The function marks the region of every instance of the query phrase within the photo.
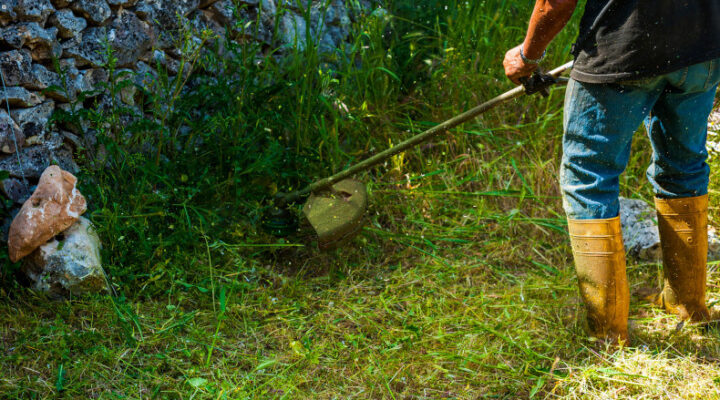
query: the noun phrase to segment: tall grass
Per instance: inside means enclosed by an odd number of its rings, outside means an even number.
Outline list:
[[[73,116],[93,125],[102,148],[101,157],[85,164],[92,167],[81,177],[92,206],[92,215],[107,243],[105,258],[113,276],[125,286],[140,284],[145,294],[168,289],[164,279],[185,282],[208,281],[205,271],[192,268],[205,253],[202,236],[229,243],[276,243],[259,229],[259,221],[274,192],[292,190],[333,172],[500,92],[511,85],[502,78],[500,63],[505,50],[523,39],[516,20],[530,11],[530,4],[437,1],[417,6],[404,2],[388,3],[388,12],[375,12],[357,24],[350,42],[333,53],[322,53],[309,35],[304,46],[272,49],[258,43],[233,41],[231,37],[214,39],[209,32],[193,32],[189,26],[180,45],[187,47],[181,68],[197,72],[192,76],[181,74],[173,78],[162,72],[149,89],[137,87],[136,102],[142,106],[144,115],[132,115],[132,109],[121,105],[121,92],[136,86],[138,77],[114,70],[112,54],[108,53],[112,78],[107,88],[111,101]],[[483,146],[517,140],[536,162],[546,157],[547,143],[534,139],[547,134],[557,139],[560,92],[556,91],[549,101],[526,99],[486,116],[469,131],[460,129],[426,149],[416,149],[395,160],[394,170],[403,174],[433,172],[434,165],[448,158],[467,157],[469,162],[458,161],[467,174],[463,185],[485,181],[484,189],[497,189],[494,175],[497,171],[521,178],[523,187],[538,180],[532,173],[496,160],[494,148],[483,157]],[[572,34],[568,32],[551,51],[550,63],[564,61]],[[538,126],[531,136],[511,137],[516,124]],[[490,162],[492,174],[477,168],[479,158]],[[200,44],[191,40],[193,36],[202,38]],[[252,29],[251,23],[237,25]],[[370,173],[378,177],[382,169]],[[378,185],[389,183],[378,178]]]

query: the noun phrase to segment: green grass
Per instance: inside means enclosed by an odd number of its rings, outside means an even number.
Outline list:
[[[273,191],[297,186],[329,173],[511,87],[499,67],[505,50],[520,42],[531,5],[494,0],[464,3],[428,1],[425,8],[399,1],[390,4],[391,19],[370,18],[358,26],[347,60],[336,54],[332,74],[320,68],[324,61],[311,46],[282,65],[270,57],[258,65],[254,60],[268,50],[247,45],[232,48],[230,61],[204,54],[186,61],[210,72],[225,71],[177,96],[179,83],[161,75],[157,90],[137,96],[154,119],[124,126],[127,111],[119,107],[57,118],[91,120],[109,159],[87,159],[81,178],[104,244],[103,258],[120,296],[94,296],[56,303],[14,284],[11,265],[2,271],[0,299],[0,398],[204,399],[275,398],[279,399],[600,398],[720,398],[718,331],[676,326],[677,321],[633,297],[631,312],[633,345],[612,353],[585,338],[557,181],[560,147],[563,88],[554,88],[549,98],[523,98],[492,111],[428,145],[406,153],[361,177],[369,186],[370,204],[363,232],[346,248],[325,253],[316,250],[308,224],[290,238],[275,238],[260,231],[257,220]],[[623,196],[651,199],[650,187],[643,177],[649,158],[648,139],[639,133],[628,170],[621,180]],[[629,264],[632,289],[658,285],[658,264]],[[569,29],[550,48],[548,66],[566,62],[573,32]],[[712,264],[709,275],[709,302],[720,301],[718,268]],[[136,146],[149,141],[153,151],[141,153]],[[713,182],[711,202],[719,190]]]

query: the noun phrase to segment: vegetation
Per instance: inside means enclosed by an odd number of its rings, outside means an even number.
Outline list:
[[[7,398],[209,398],[429,399],[444,398],[720,398],[720,378],[715,367],[720,354],[718,331],[676,326],[676,320],[634,297],[631,311],[634,345],[612,353],[585,338],[557,182],[561,132],[563,88],[554,88],[549,98],[524,97],[360,177],[369,186],[371,204],[364,230],[352,245],[327,253],[317,252],[306,224],[298,234],[279,239],[261,231],[259,219],[275,191],[292,189],[335,171],[512,87],[500,69],[504,52],[522,40],[531,2],[426,0],[421,3],[397,0],[357,24],[352,43],[329,58],[310,45],[282,59],[258,44],[227,45],[221,58],[217,40],[204,33],[202,47],[188,48],[186,64],[201,73],[186,80],[158,76],[153,87],[134,96],[152,118],[138,118],[119,102],[56,116],[57,121],[83,123],[95,130],[104,152],[86,154],[80,179],[105,246],[103,258],[118,294],[52,302],[15,284],[12,265],[2,269],[0,339],[6,352],[0,361],[0,393]],[[652,196],[643,174],[651,154],[646,137],[638,133],[630,166],[622,179],[622,195],[650,200]],[[577,20],[549,48],[548,67],[567,62]],[[658,264],[630,264],[631,287],[658,286]],[[117,96],[130,94],[136,78],[113,70],[117,78],[105,90]],[[716,265],[709,270],[711,304],[718,301]]]

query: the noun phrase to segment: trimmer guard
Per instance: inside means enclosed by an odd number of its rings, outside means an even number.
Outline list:
[[[325,250],[335,248],[354,237],[362,226],[362,222],[367,205],[367,193],[364,183],[352,179],[345,179],[335,184],[328,190],[311,194],[303,208],[303,212],[318,235],[318,245],[320,249]]]

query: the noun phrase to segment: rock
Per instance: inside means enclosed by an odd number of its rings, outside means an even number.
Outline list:
[[[21,204],[27,200],[30,195],[30,188],[24,183],[18,179],[14,178],[10,178],[3,180],[0,184],[0,188],[5,196],[16,204]]]
[[[277,14],[277,7],[274,0],[263,0],[257,2],[258,7],[255,9],[241,8],[238,17],[238,21],[235,21],[235,26],[239,22],[244,22],[243,25],[247,24],[251,24],[244,32],[246,36],[250,35],[253,39],[270,45],[272,41],[275,30],[275,18]],[[260,25],[256,27],[257,17],[258,13],[260,16]],[[235,32],[239,32],[239,28],[235,28]]]
[[[199,3],[198,8],[205,8],[220,0],[201,0],[200,5]]]
[[[37,188],[27,201],[23,205],[20,211],[11,224],[8,241],[10,258],[12,262],[16,262],[31,253],[56,235],[73,225],[86,210],[86,200],[76,187],[77,179],[70,173],[57,166],[50,166],[45,170],[40,178]]]
[[[333,0],[327,7],[323,7],[323,5],[315,6],[311,9],[311,19],[312,35],[317,41],[320,53],[331,53],[342,47],[342,43],[346,40],[350,33],[351,22],[345,4],[340,0]]]
[[[111,16],[112,12],[106,0],[76,0],[71,5],[71,9],[79,14],[89,22],[95,25],[101,25],[107,21]]]
[[[60,71],[64,74],[68,74],[73,80],[79,73],[77,66],[77,61],[73,58],[64,58],[59,60],[59,67]]]
[[[720,153],[720,109],[714,109],[711,113],[708,119],[707,146],[709,159],[713,159],[717,158]]]
[[[273,22],[278,11],[277,6],[274,0],[262,0],[258,2],[258,11],[261,15],[261,18],[266,22]]]
[[[158,75],[157,71],[145,62],[139,61],[136,67],[135,84],[146,89],[150,89],[152,85],[156,82]]]
[[[212,4],[207,10],[213,19],[226,26],[232,29],[233,33],[236,35],[240,34],[268,44],[271,42],[275,26],[274,27],[277,10],[276,6],[273,0],[254,1],[254,7],[242,7],[242,2],[238,8],[231,0],[222,0]],[[256,25],[258,21],[258,14],[260,15],[259,26]],[[295,15],[290,12],[285,15]]]
[[[62,56],[63,51],[62,46],[59,42],[54,42],[50,47],[42,46],[37,46],[32,48],[31,55],[33,60],[37,62],[50,63],[58,59]],[[50,28],[56,30],[58,28]]]
[[[108,31],[108,37],[114,51],[114,55],[117,59],[117,67],[126,67],[133,66],[141,56],[152,48],[155,40],[155,35],[153,30],[149,24],[139,19],[134,13],[125,10],[121,10],[117,17],[110,25]]]
[[[147,0],[140,0],[136,5],[135,9],[135,13],[142,19],[146,21],[151,21],[154,14],[154,9]]]
[[[42,173],[53,160],[61,164],[57,158],[46,145],[37,145],[24,148],[20,155],[21,155],[22,170],[18,164],[18,160],[16,155],[10,155],[0,158],[0,170],[5,170],[9,172],[12,177],[20,178],[24,177],[30,179],[36,179],[40,177]],[[68,164],[62,164],[64,168]]]
[[[307,6],[308,6],[308,2],[305,0],[277,0],[278,5],[285,9],[289,8],[299,13],[304,13]]]
[[[87,21],[83,18],[75,16],[71,10],[63,9],[55,12],[50,18],[49,22],[58,29],[59,37],[66,39],[74,37],[80,34],[87,26]]]
[[[45,29],[40,26],[37,22],[25,22],[9,26],[0,31],[0,42],[17,49],[27,46],[32,49],[38,46],[50,47],[56,42],[57,32],[57,28]]]
[[[76,0],[51,0],[51,3],[58,9],[67,7],[75,1]]]
[[[24,109],[11,110],[11,115],[20,128],[25,139],[29,145],[33,145],[35,141],[44,136],[50,118],[54,110],[55,102],[50,100],[35,107]]]
[[[211,39],[208,44],[212,44],[217,39],[223,39],[225,35],[225,31],[222,25],[215,20],[213,14],[207,10],[197,10],[189,16],[193,28],[198,32],[205,30],[209,30],[213,32],[216,38]]]
[[[2,4],[0,4],[0,19],[8,22],[15,21],[18,16],[14,10],[17,4],[17,0],[3,0]]]
[[[31,92],[24,88],[19,86],[15,86],[13,87],[6,87],[5,93],[0,93],[0,105],[4,105],[8,101],[11,107],[31,107],[41,103],[45,99],[41,95]]]
[[[61,87],[62,83],[59,74],[49,70],[41,64],[32,64],[32,73],[29,78],[29,79],[24,85],[25,88],[33,90],[44,90],[52,86]],[[52,93],[47,96],[52,97]]]
[[[63,139],[68,141],[72,145],[74,150],[82,150],[86,147],[84,142],[81,138],[74,134],[70,132],[66,131],[61,131],[60,134],[62,135]]]
[[[177,75],[181,65],[181,62],[171,57],[162,50],[153,50],[150,61],[153,65],[157,65],[164,68],[168,75],[173,76]],[[151,72],[152,78],[157,78],[157,72],[148,70],[145,66],[137,65],[137,72],[143,74],[143,76],[136,79],[136,83],[139,82],[142,87],[148,88],[153,83],[151,79],[148,79],[147,72]],[[187,63],[184,67],[188,67]]]
[[[623,234],[623,238],[626,250],[629,256],[645,261],[651,261],[656,262],[661,260],[661,251],[659,239],[659,234],[655,209],[642,200],[622,198],[620,198],[620,214]]]
[[[67,102],[76,100],[77,96],[77,89],[76,85],[80,72],[75,66],[75,61],[71,59],[60,60],[58,67],[61,71],[61,75],[48,70],[40,64],[34,64],[33,67],[34,76],[30,83],[24,85],[28,88],[38,90],[42,90],[45,96],[62,102]]]
[[[58,29],[54,27],[47,29],[42,28],[37,22],[25,22],[9,26],[0,31],[0,44],[19,49],[25,47],[29,48],[32,59],[36,61],[41,61],[50,60],[59,57],[62,52],[62,48],[56,40]]]
[[[349,27],[347,28],[340,26],[328,26],[322,39],[320,45],[325,53],[331,53],[342,47],[342,43],[346,40],[350,33]]]
[[[105,69],[98,68],[81,71],[75,80],[74,85],[78,93],[84,93],[88,97],[93,97],[100,93],[89,93],[101,89],[99,85],[108,81],[109,75]]]
[[[47,0],[18,0],[16,3],[15,10],[18,16],[21,20],[38,22],[44,25],[48,17],[54,10],[52,4]]]
[[[106,103],[112,98],[109,96],[105,96],[103,100],[105,100],[103,106],[108,110],[115,106],[114,104],[118,104],[118,101],[131,106],[134,106],[134,100],[137,93],[137,89],[134,84],[134,79],[136,74],[133,70],[127,69],[123,69],[116,71],[115,79],[115,83],[118,87],[123,86],[118,93],[119,95],[114,102]]]
[[[621,196],[620,201],[620,212],[623,235],[626,251],[629,256],[645,262],[662,262],[662,253],[660,242],[659,231],[657,225],[657,216],[654,208],[641,200],[622,198]],[[709,246],[708,257],[708,261],[715,261],[720,260],[720,238],[713,227],[709,227],[708,232],[708,242]]]
[[[4,109],[0,109],[0,151],[11,154],[16,151],[15,141],[19,147],[23,147],[25,141],[25,137],[21,129],[17,124],[7,113]]]
[[[48,148],[49,150],[54,151],[59,149],[63,146],[64,138],[61,133],[53,131],[47,131],[41,135],[31,136],[26,139],[26,146],[41,145]],[[73,172],[68,167],[68,172]]]
[[[720,235],[715,227],[709,226],[708,229],[708,261],[720,261]]]
[[[175,76],[180,72],[181,66],[184,68],[183,72],[185,78],[192,72],[190,69],[191,65],[187,62],[183,67],[180,61],[172,58],[168,57],[164,66],[166,67],[167,71],[171,76]]]
[[[299,15],[291,13],[286,13],[281,17],[280,26],[281,42],[287,47],[297,47],[300,51],[304,50],[306,46],[306,20]]]
[[[75,37],[69,40],[62,45],[63,49],[63,57],[75,59],[77,67],[81,67],[91,65],[94,67],[100,67],[106,64],[106,58],[105,54],[106,46],[105,44],[108,39],[106,27],[92,27],[86,29],[80,37]]]
[[[15,50],[4,52],[0,52],[0,67],[4,76],[6,86],[14,86],[21,85],[31,80],[32,68],[32,60],[30,52],[24,49],[22,50]]]
[[[333,0],[327,8],[325,14],[324,22],[329,25],[345,26],[349,26],[351,22],[349,17],[348,12],[343,1],[339,0]]]
[[[107,0],[108,4],[112,7],[131,7],[135,5],[136,4],[138,0]]]
[[[129,11],[122,11],[119,17],[107,27],[88,28],[83,32],[82,37],[75,37],[63,44],[64,51],[63,56],[75,59],[78,67],[89,65],[97,68],[105,65],[106,61],[105,56],[105,43],[109,42],[117,59],[117,67],[133,65],[140,57],[144,53],[152,48],[155,38],[154,32],[147,23],[142,21]]]
[[[62,47],[59,42],[54,42],[51,47],[40,46],[33,48],[31,53],[33,61],[42,62],[50,62],[61,57],[63,51]]]
[[[221,0],[214,3],[209,7],[208,11],[212,13],[214,17],[220,24],[227,25],[231,24],[233,20],[234,11],[238,8],[232,0]]]
[[[88,293],[106,293],[110,291],[106,276],[101,264],[101,257],[100,252],[101,246],[100,239],[90,221],[80,216],[78,221],[66,230],[41,246],[25,259],[22,266],[22,270],[29,280],[33,289],[43,292],[54,298],[61,298]]]
[[[82,110],[75,108],[74,110],[72,105],[68,103],[61,103],[56,106],[56,110],[60,118],[58,122],[58,126],[81,136],[91,128],[91,122],[84,118],[81,118],[79,114]]]
[[[8,171],[12,177],[19,178],[38,179],[44,170],[51,164],[57,164],[63,169],[73,173],[78,171],[78,166],[72,158],[72,148],[64,145],[62,141],[62,137],[59,133],[53,132],[53,134],[47,138],[47,142],[33,146],[25,147],[20,154],[20,160],[22,164],[22,170],[18,162],[17,155],[8,155],[0,158],[0,170]]]
[[[139,17],[149,22],[155,22],[164,30],[175,30],[181,28],[187,15],[199,7],[200,0],[140,0],[136,6],[136,12]]]
[[[53,137],[48,144],[43,143],[44,147],[50,147],[50,151],[53,163],[55,163],[64,170],[69,172],[75,174],[79,171],[79,167],[73,158],[73,149],[67,144],[63,143],[63,139],[62,135],[56,132],[53,132]],[[40,147],[39,145],[34,147]]]

